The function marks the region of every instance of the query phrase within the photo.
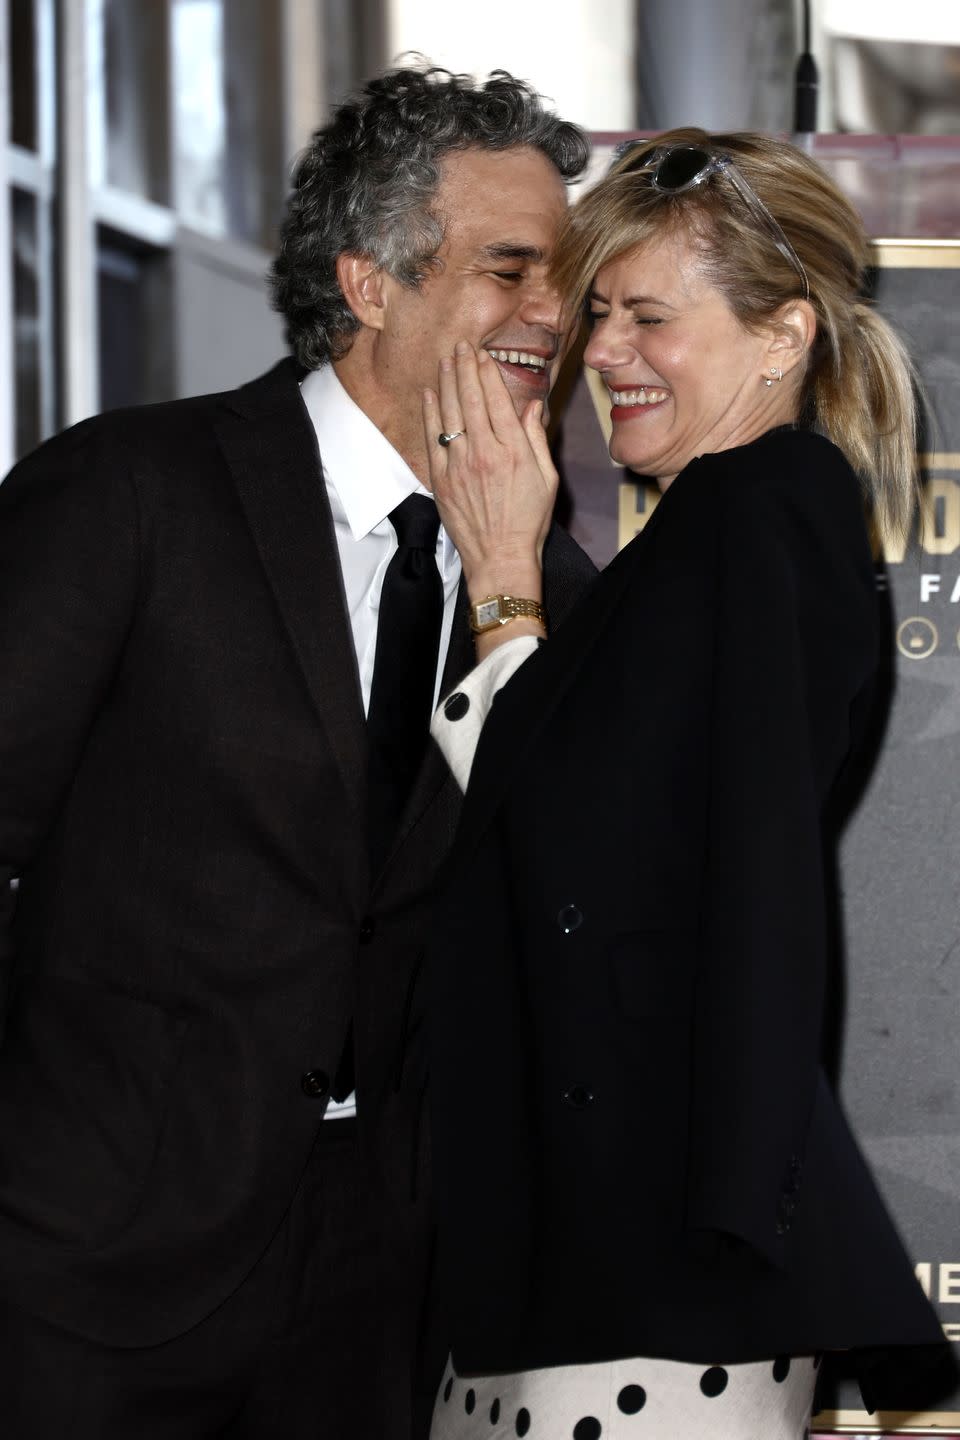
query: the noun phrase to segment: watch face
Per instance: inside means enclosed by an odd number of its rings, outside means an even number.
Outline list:
[[[501,612],[500,598],[494,598],[477,604],[474,608],[475,614],[475,622],[478,627],[490,625],[499,621]]]

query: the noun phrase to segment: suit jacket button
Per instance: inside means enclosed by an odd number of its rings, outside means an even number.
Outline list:
[[[330,1079],[326,1072],[318,1069],[308,1071],[302,1075],[300,1083],[303,1094],[310,1098],[324,1098],[328,1095],[330,1087]]]
[[[372,940],[375,932],[375,925],[372,920],[368,919],[361,924],[359,931],[359,939],[361,943],[366,944]]]
[[[579,1083],[571,1086],[563,1094],[564,1101],[573,1108],[584,1109],[593,1104],[595,1098],[591,1089],[585,1084]]]
[[[557,915],[557,923],[565,935],[569,934],[579,928],[583,921],[583,915],[577,906],[570,904],[563,907]]]

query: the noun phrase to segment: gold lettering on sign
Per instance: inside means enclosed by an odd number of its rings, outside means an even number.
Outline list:
[[[960,470],[960,452],[935,452],[918,455],[917,461],[922,487],[916,530],[918,540],[924,552],[931,555],[951,554],[960,547],[960,483],[938,472]],[[882,556],[888,564],[899,564],[904,561],[907,548],[907,537],[881,536],[872,515],[869,519],[871,546],[875,560]]]
[[[922,547],[926,553],[934,555],[951,554],[960,547],[960,488],[955,481],[944,478],[932,478],[924,487],[920,510],[920,538]]]
[[[657,486],[639,482],[622,482],[619,487],[618,520],[618,549],[622,549],[642,531],[650,518],[659,500],[660,496]]]
[[[940,1303],[960,1304],[960,1264],[953,1263],[949,1264],[944,1263],[939,1266],[939,1289],[938,1296]]]
[[[960,1304],[960,1262],[941,1262],[937,1264],[930,1262],[918,1262],[915,1266],[915,1274],[921,1288],[928,1299],[936,1299],[942,1304]]]

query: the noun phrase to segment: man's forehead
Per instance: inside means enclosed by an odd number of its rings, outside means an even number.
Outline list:
[[[544,212],[561,212],[567,207],[566,187],[557,169],[543,153],[531,147],[515,147],[501,151],[485,151],[474,148],[449,154],[441,161],[440,180],[436,195],[436,208],[446,212],[451,220],[460,215],[492,213],[508,224],[513,215],[526,218]]]
[[[479,260],[536,263],[547,258],[552,250],[564,207],[531,205],[529,196],[511,207],[503,197],[492,194],[481,203],[472,198],[462,207],[453,204],[442,212],[446,246],[467,254]]]

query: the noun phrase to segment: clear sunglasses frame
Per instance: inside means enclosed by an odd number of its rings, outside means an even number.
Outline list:
[[[799,257],[774,216],[735,166],[731,157],[722,153],[716,154],[702,147],[681,145],[650,148],[647,141],[627,141],[615,151],[615,165],[634,150],[639,151],[637,171],[649,171],[651,186],[660,193],[670,195],[681,194],[703,184],[714,175],[726,176],[755,220],[769,235],[778,250],[802,280],[804,300],[810,300],[810,287],[806,272]],[[680,156],[687,157],[691,163],[699,161],[688,173],[685,166],[673,181],[669,167],[672,161],[675,170]],[[631,173],[634,166],[622,167]]]

